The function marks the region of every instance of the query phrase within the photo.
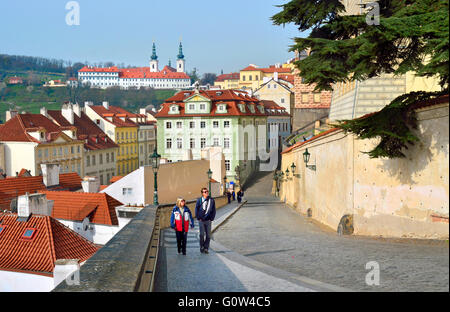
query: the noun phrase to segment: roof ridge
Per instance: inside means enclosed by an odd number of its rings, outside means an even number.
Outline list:
[[[50,233],[46,233],[49,237],[50,247],[49,247],[50,249],[53,265],[56,261],[56,253],[53,235],[53,226],[51,220],[52,217],[51,216],[47,218],[46,217],[46,222],[48,225],[47,230],[50,229]]]

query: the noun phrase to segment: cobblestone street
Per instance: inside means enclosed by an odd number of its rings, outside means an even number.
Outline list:
[[[215,232],[214,239],[226,247],[240,254],[273,267],[316,280],[353,290],[372,291],[449,291],[449,253],[448,242],[440,241],[428,241],[381,239],[353,236],[339,236],[333,231],[322,228],[286,206],[273,197],[249,197],[256,193],[249,190],[246,194],[247,203]],[[364,266],[370,261],[378,261],[380,268],[380,286],[368,286],[365,281],[368,271]]]

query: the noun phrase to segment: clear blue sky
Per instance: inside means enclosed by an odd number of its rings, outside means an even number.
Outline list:
[[[158,58],[161,66],[167,64],[169,58],[175,64],[180,36],[182,38],[187,70],[189,71],[196,67],[200,73],[210,72],[219,73],[222,68],[226,73],[244,68],[251,63],[263,66],[285,61],[294,55],[288,50],[292,37],[301,36],[294,25],[278,26],[272,25],[270,17],[281,10],[274,5],[286,3],[286,0],[230,0],[226,1],[212,0],[113,0],[78,0],[80,7],[80,26],[70,26],[66,24],[66,0],[16,0],[14,1],[0,1],[0,53],[46,57],[73,61],[104,62],[109,61],[138,66],[147,66],[151,53],[152,40],[156,41]]]

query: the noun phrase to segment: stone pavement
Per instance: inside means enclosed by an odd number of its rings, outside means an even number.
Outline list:
[[[254,196],[257,192],[245,192],[248,203],[241,208],[214,233],[215,241],[250,260],[300,276],[354,290],[365,291],[449,291],[449,250],[448,241],[428,241],[397,239],[379,239],[355,236],[338,236],[335,231],[320,227],[309,219],[292,210],[272,196],[247,197],[247,193]],[[364,266],[370,261],[377,261],[380,266],[380,286],[368,286],[365,281],[368,271]],[[261,188],[261,184],[254,187]]]
[[[198,225],[196,221],[196,227],[188,232],[187,255],[183,256],[177,253],[175,232],[171,229],[163,230],[161,234],[161,250],[155,282],[155,292],[162,292],[245,292],[282,292],[330,291],[345,290],[336,287],[305,278],[296,277],[292,274],[268,266],[239,255],[217,243],[211,240],[210,254],[202,254],[199,250]],[[235,201],[230,204],[217,210],[216,219],[213,223],[213,227],[232,214],[237,207],[237,202]]]

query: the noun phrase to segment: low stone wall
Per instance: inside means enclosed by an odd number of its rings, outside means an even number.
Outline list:
[[[175,203],[171,204],[163,205],[158,206],[160,207],[160,223],[161,229],[169,228],[170,226],[170,219],[172,212]],[[224,206],[228,204],[228,201],[226,196],[219,196],[221,197],[216,197],[214,198],[216,205],[216,209],[219,209]],[[188,200],[190,201],[186,201],[186,204],[191,211],[193,215],[193,218],[195,218],[195,208],[196,200]]]
[[[155,225],[156,206],[146,206],[119,232],[103,247],[82,265],[80,269],[80,278],[79,285],[69,285],[64,281],[53,290],[55,292],[104,292],[108,291],[117,292],[135,292],[141,278],[143,267],[146,261],[146,256],[152,237],[153,230]]]

